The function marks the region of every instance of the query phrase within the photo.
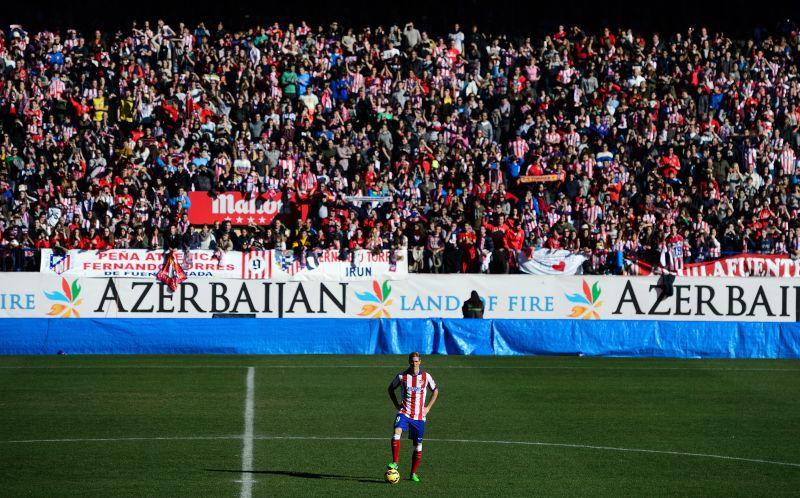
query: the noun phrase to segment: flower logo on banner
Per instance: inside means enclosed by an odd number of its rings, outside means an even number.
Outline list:
[[[388,281],[384,281],[381,287],[377,280],[373,280],[373,292],[368,292],[356,293],[356,297],[361,301],[365,302],[362,307],[361,312],[357,314],[364,317],[379,318],[383,317],[388,318],[392,317],[387,309],[394,301],[388,298],[391,293],[391,288],[388,284]]]
[[[66,279],[62,277],[62,291],[44,292],[45,296],[51,301],[56,301],[56,303],[52,304],[50,312],[47,313],[48,316],[67,318],[72,317],[80,317],[77,307],[82,304],[83,300],[78,298],[82,289],[78,284],[77,277],[70,285]]]
[[[565,297],[571,302],[576,304],[569,315],[570,318],[595,319],[599,319],[600,317],[596,310],[600,308],[603,302],[598,300],[602,291],[596,281],[590,289],[587,282],[584,280],[582,285],[583,295],[578,293],[570,295],[565,294]]]

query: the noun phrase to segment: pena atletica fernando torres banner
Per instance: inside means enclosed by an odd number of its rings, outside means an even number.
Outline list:
[[[269,281],[200,278],[184,281],[174,293],[154,279],[112,278],[89,278],[40,273],[0,273],[0,317],[29,318],[64,317],[155,317],[174,318],[209,317],[218,313],[252,314],[258,317],[310,318],[396,318],[461,317],[461,304],[475,289],[486,302],[486,318],[526,318],[545,319],[793,322],[800,318],[800,283],[793,279],[684,277],[676,279],[670,295],[657,277],[566,277],[514,275],[412,275],[404,280],[379,279],[351,281]]]
[[[394,256],[387,250],[376,252],[361,250],[350,253],[343,260],[338,251],[330,250],[296,255],[292,252],[267,250],[217,252],[208,250],[194,250],[176,253],[177,259],[189,279],[200,278],[226,278],[261,279],[281,281],[296,280],[368,280],[376,278],[399,279],[408,277],[408,265],[403,251],[397,251]],[[55,254],[51,249],[43,249],[41,255],[40,272],[71,276],[99,278],[111,277],[134,278],[154,277],[164,263],[164,251],[154,251],[131,249],[87,250],[71,250],[63,254]]]

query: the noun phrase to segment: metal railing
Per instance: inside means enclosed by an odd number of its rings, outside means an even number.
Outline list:
[[[39,271],[40,252],[37,248],[23,247],[4,247],[0,249],[0,272],[35,272]]]

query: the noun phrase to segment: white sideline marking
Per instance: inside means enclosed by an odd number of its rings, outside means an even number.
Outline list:
[[[248,366],[246,384],[247,389],[244,412],[244,427],[242,457],[242,473],[240,498],[251,498],[252,494],[253,481],[252,474],[253,455],[254,425],[254,379],[255,369]]]
[[[709,367],[667,367],[601,366],[561,366],[557,365],[525,366],[453,365],[441,365],[432,367],[437,370],[446,369],[457,369],[528,370],[547,370],[551,369],[582,370],[634,370],[675,371],[679,370],[696,371],[741,371],[764,372],[800,372],[800,368],[763,368]],[[308,369],[375,368],[398,368],[396,364],[389,365],[264,365],[256,366],[234,365],[117,365],[101,366],[97,365],[89,366],[70,365],[56,366],[31,366],[27,365],[13,366],[0,366],[0,369],[84,369],[88,370],[97,369],[230,369],[253,368]]]
[[[629,452],[638,453],[696,457],[773,465],[800,468],[800,463],[786,462],[711,454],[665,450],[642,449],[580,444],[542,442],[532,441],[475,440],[459,439],[443,439],[434,438],[425,440],[432,442],[462,443],[537,446],[596,450],[601,451]],[[208,436],[206,437],[147,437],[129,438],[49,439],[0,441],[0,444],[25,443],[74,442],[86,442],[105,441],[112,442],[160,440],[208,440],[241,439],[241,436]],[[385,441],[387,437],[338,437],[316,436],[252,436],[251,440],[316,440],[339,441]],[[245,475],[251,473],[243,471],[242,481],[243,485],[248,481],[252,487],[252,479],[247,479]]]

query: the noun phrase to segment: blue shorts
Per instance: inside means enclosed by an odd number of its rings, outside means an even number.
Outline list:
[[[399,428],[408,431],[408,439],[414,440],[416,444],[421,444],[423,440],[425,425],[425,420],[414,420],[401,413],[398,413],[394,426],[395,429]]]

